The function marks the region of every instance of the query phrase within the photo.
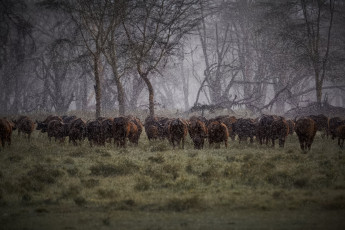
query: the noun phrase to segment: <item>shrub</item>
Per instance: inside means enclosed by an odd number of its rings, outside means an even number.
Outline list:
[[[91,175],[107,177],[112,176],[118,176],[130,174],[138,170],[139,168],[138,166],[131,161],[130,160],[126,160],[124,161],[119,163],[118,165],[108,164],[99,163],[98,165],[93,166],[90,168],[91,172]]]
[[[200,197],[196,195],[194,196],[183,198],[174,198],[169,200],[167,204],[167,209],[170,210],[177,211],[179,212],[191,209],[198,209],[202,207],[202,200],[199,198]]]

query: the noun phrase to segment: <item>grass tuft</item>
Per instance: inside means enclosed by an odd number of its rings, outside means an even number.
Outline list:
[[[188,210],[193,209],[198,209],[202,208],[203,204],[202,206],[203,201],[196,195],[194,196],[182,198],[174,198],[169,200],[166,208],[169,210],[175,211],[179,212]]]
[[[122,162],[121,161],[118,165],[100,163],[90,168],[91,172],[91,175],[98,176],[108,177],[111,176],[118,176],[127,175],[139,170],[139,166],[138,166],[131,161],[130,160],[126,160]]]

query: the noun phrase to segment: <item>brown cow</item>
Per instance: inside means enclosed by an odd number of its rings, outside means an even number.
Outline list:
[[[329,118],[326,116],[322,114],[318,114],[320,115],[310,115],[309,117],[314,120],[318,129],[318,131],[323,131],[323,134],[322,132],[321,136],[323,139],[326,135],[328,139],[329,133]]]
[[[209,146],[210,146],[214,143],[218,144],[219,143],[224,142],[226,149],[228,145],[228,140],[229,134],[226,125],[221,122],[217,121],[213,121],[207,126],[208,134]],[[219,147],[219,145],[216,146]]]
[[[47,132],[48,124],[49,122],[53,120],[57,120],[62,122],[63,121],[61,117],[52,115],[50,115],[42,122],[40,122],[36,120],[37,126],[36,125],[36,130],[41,130],[42,133]]]
[[[138,130],[135,136],[134,140],[137,139],[138,141],[143,130],[143,125],[139,118],[137,117],[135,117],[130,115],[128,116],[127,116],[131,122],[132,122],[137,126],[137,130]]]
[[[272,147],[276,146],[275,145],[275,139],[279,139],[279,147],[284,147],[286,137],[288,136],[289,132],[289,126],[285,119],[283,117],[279,117],[279,119],[273,121],[271,125],[270,136],[272,140]]]
[[[88,139],[89,143],[92,148],[93,144],[97,145],[101,145],[101,137],[102,133],[101,122],[98,120],[92,120],[94,121],[89,121],[86,123],[86,127],[87,133],[86,135]]]
[[[138,143],[140,137],[139,130],[137,124],[136,125],[133,121],[129,121],[128,124],[129,128],[128,137],[129,142],[130,142],[136,145],[137,147]]]
[[[314,120],[308,117],[305,117],[301,118],[296,121],[295,130],[296,133],[299,139],[301,149],[304,151],[306,150],[310,150],[316,133],[317,132],[317,128],[316,124]]]
[[[99,119],[97,120],[101,122],[101,127],[102,133],[101,131],[101,136],[100,140],[102,145],[106,145],[105,144],[106,141],[110,143],[113,137],[113,123],[114,119],[112,118],[105,118],[101,120]]]
[[[236,123],[237,119],[235,116],[230,116],[226,115],[224,116],[218,116],[215,118],[214,119],[223,123],[227,126],[230,138],[234,141],[235,139],[236,134],[235,133],[233,129],[233,124]]]
[[[26,133],[29,141],[30,139],[31,134],[34,130],[34,126],[35,126],[34,122],[28,117],[26,116],[22,116],[15,120],[13,121],[15,125],[15,126],[18,130],[18,136],[20,136],[20,134],[22,131],[25,135]]]
[[[126,147],[126,139],[128,138],[131,128],[129,122],[130,122],[128,118],[126,117],[115,117],[113,123],[113,130],[114,144],[115,142],[118,147]]]
[[[254,137],[257,133],[257,124],[256,120],[248,118],[239,118],[233,125],[233,130],[236,135],[238,135],[239,139],[239,143],[241,143],[241,141],[247,141],[248,138],[250,138],[250,143],[253,143],[254,139]]]
[[[164,117],[157,117],[158,123],[156,124],[158,129],[158,136],[160,140],[168,139],[169,141],[169,128],[170,124],[173,119],[168,118]]]
[[[196,119],[191,119],[193,120],[190,120],[188,127],[189,134],[194,144],[194,149],[203,149],[204,145],[204,139],[207,138],[207,129],[205,123],[200,120]]]
[[[336,130],[336,135],[338,138],[338,145],[342,148],[344,147],[345,133],[345,125],[340,125]]]
[[[260,145],[261,145],[265,142],[267,146],[268,144],[268,143],[271,138],[271,126],[273,122],[274,121],[278,119],[278,117],[274,115],[266,115],[264,114],[259,118],[257,130],[257,137],[259,140]]]
[[[158,123],[158,119],[156,117],[148,116],[145,120],[145,125],[144,123],[145,131],[147,136],[150,141],[153,140],[157,139],[159,136],[159,131],[158,127],[159,127]]]
[[[345,124],[345,120],[343,120],[339,117],[334,117],[330,119],[329,120],[329,132],[331,136],[332,140],[334,140],[336,136],[336,131],[338,127]]]
[[[8,142],[8,146],[12,145],[11,144],[11,140],[12,132],[14,124],[9,121],[5,118],[0,118],[0,140],[2,148],[6,147],[5,146],[5,142]]]
[[[52,137],[54,137],[56,142],[56,140],[60,140],[60,142],[62,142],[64,141],[65,133],[64,124],[62,121],[58,120],[52,120],[48,123],[47,128],[47,132],[49,140],[50,142]]]
[[[69,142],[71,142],[72,141],[74,145],[77,145],[77,141],[78,139],[81,145],[82,139],[83,141],[86,136],[86,125],[85,121],[80,118],[79,118],[72,121],[69,126]]]
[[[180,118],[176,118],[178,119],[174,119],[170,122],[169,129],[169,140],[170,142],[173,146],[174,149],[176,145],[179,146],[181,141],[182,141],[182,150],[184,147],[185,137],[187,136],[188,130],[187,123],[183,120]]]

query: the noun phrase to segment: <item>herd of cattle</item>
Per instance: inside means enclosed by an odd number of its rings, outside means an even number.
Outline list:
[[[144,128],[149,140],[159,139],[161,140],[166,139],[171,143],[174,148],[182,143],[182,148],[184,148],[185,139],[188,133],[193,141],[195,149],[202,149],[207,138],[210,145],[215,144],[219,147],[220,143],[224,143],[227,148],[229,136],[233,141],[237,136],[240,143],[249,139],[252,144],[255,137],[262,146],[264,142],[267,146],[270,141],[275,146],[275,140],[279,140],[279,146],[284,147],[285,141],[288,135],[296,132],[302,150],[310,150],[314,138],[317,131],[322,131],[322,137],[331,135],[332,139],[338,136],[338,145],[343,148],[345,136],[345,121],[338,117],[329,118],[324,115],[313,115],[293,120],[286,119],[282,117],[273,115],[263,115],[257,119],[241,118],[237,118],[233,116],[220,116],[210,119],[199,116],[193,116],[186,120],[179,118],[154,117],[150,116],[145,119],[144,126],[138,117],[130,116],[124,116],[113,118],[107,118],[101,117],[95,120],[85,122],[84,120],[75,116],[56,116],[50,115],[43,121],[34,121],[26,116],[21,116],[15,120],[9,120],[5,118],[0,118],[0,139],[3,149],[5,146],[5,142],[11,143],[12,130],[18,130],[18,136],[21,132],[27,134],[28,140],[35,127],[43,133],[47,133],[50,141],[52,137],[61,142],[67,137],[69,137],[69,141],[76,145],[80,144],[83,140],[87,138],[91,146],[96,145],[103,145],[107,142],[112,143],[112,139],[118,147],[126,147],[127,138],[133,144],[138,145],[138,141]]]

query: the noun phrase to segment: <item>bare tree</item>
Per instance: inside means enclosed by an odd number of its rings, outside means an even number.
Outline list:
[[[148,89],[149,95],[149,105],[150,115],[154,117],[154,90],[150,78],[150,73],[158,68],[159,64],[164,65],[165,58],[173,54],[176,47],[178,47],[180,39],[196,26],[199,21],[196,14],[199,0],[181,0],[177,1],[159,0],[150,0],[146,1],[141,0],[132,2],[131,12],[128,12],[129,16],[128,20],[122,22],[125,30],[128,42],[129,53],[136,68],[138,73],[145,83]]]

